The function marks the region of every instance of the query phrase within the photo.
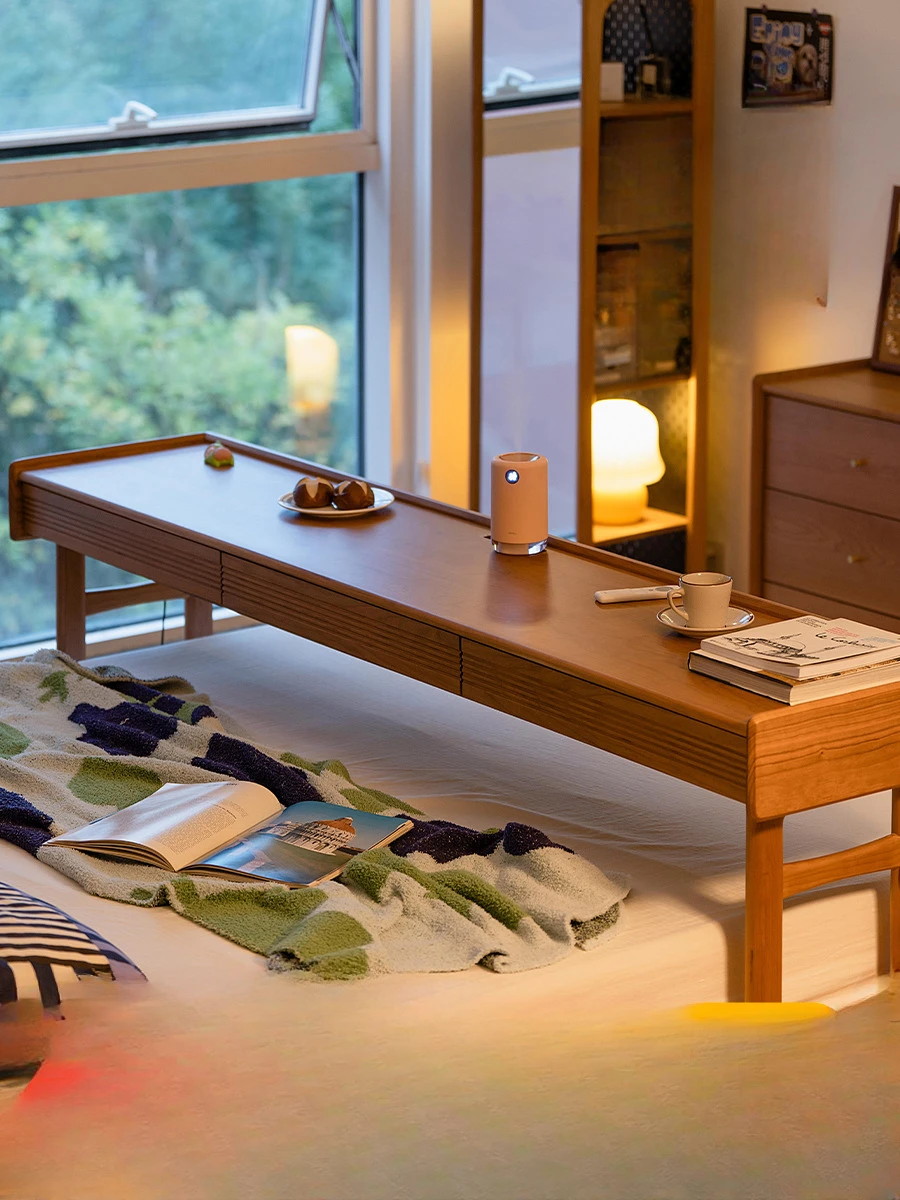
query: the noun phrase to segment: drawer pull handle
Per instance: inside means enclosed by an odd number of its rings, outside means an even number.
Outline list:
[[[854,554],[847,554],[846,560],[848,565],[854,565],[860,563],[864,561],[864,557],[862,555]]]
[[[867,466],[867,460],[861,456],[860,458],[851,458],[849,461],[849,465],[851,469],[861,468]]]

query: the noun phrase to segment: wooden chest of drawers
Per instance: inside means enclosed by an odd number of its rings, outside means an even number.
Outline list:
[[[754,385],[751,547],[751,591],[829,617],[841,615],[900,632],[900,376],[872,371],[867,362],[854,362],[757,377]]]

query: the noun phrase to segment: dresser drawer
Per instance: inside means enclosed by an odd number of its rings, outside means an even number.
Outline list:
[[[900,423],[804,403],[770,395],[768,402],[768,415],[765,451],[765,486],[792,493],[894,518],[900,519]]]
[[[778,584],[891,615],[900,615],[900,522],[768,489],[764,495],[764,525],[766,532],[763,559],[763,579],[766,584]]]
[[[797,608],[813,614],[833,619],[842,617],[875,627],[900,633],[900,615],[890,616],[874,611],[831,599],[802,592],[775,584],[765,584],[762,595],[777,602]]]

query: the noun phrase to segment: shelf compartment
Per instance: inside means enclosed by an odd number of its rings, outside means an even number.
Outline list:
[[[615,235],[627,236],[634,229],[651,230],[693,225],[692,181],[693,155],[692,119],[690,115],[663,117],[648,121],[601,121],[597,232],[600,237]]]
[[[683,237],[637,241],[604,240],[598,243],[595,324],[595,387],[601,389],[631,379],[658,378],[691,373],[692,304],[691,237]]]

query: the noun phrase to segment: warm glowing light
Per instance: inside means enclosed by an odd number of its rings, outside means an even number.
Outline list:
[[[337,343],[333,337],[316,326],[286,326],[285,333],[285,343],[287,374],[291,408],[302,415],[326,410],[332,403],[336,394],[339,366],[339,352]]]
[[[652,412],[634,401],[623,399],[608,399],[595,402],[591,411],[593,519],[595,523],[611,525],[633,524],[641,519],[647,506],[647,484],[658,481],[665,473],[665,464],[660,454],[658,421]]]

